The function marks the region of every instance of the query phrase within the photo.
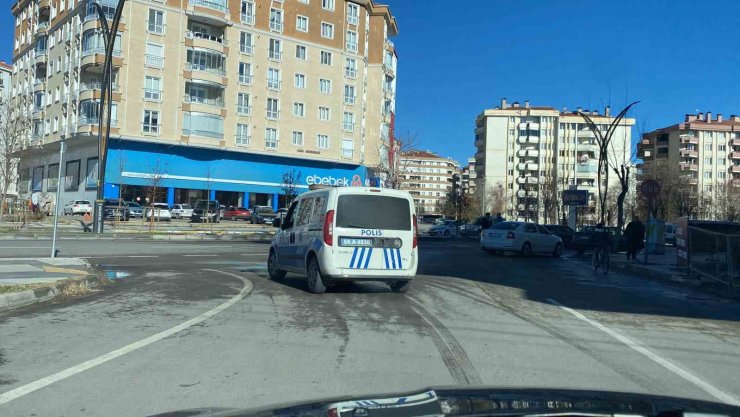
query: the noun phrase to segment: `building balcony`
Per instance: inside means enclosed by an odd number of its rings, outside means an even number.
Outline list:
[[[647,138],[643,138],[640,142],[640,145],[649,146],[650,146],[653,144],[652,140]]]
[[[481,163],[477,165],[482,165],[482,161],[486,160],[485,159],[485,152],[476,152],[474,155],[476,161],[481,161]]]
[[[34,65],[39,66],[46,66],[48,57],[47,55],[47,51],[48,50],[45,49],[41,50],[36,50],[35,53],[34,61]]]
[[[687,181],[692,185],[698,185],[698,178],[692,177]]]
[[[685,171],[698,171],[699,167],[698,168],[698,164],[687,162],[680,162],[679,165],[680,170]]]
[[[97,100],[101,99],[102,95],[102,81],[88,81],[86,82],[82,82],[79,87],[79,100],[85,100],[92,99]],[[121,101],[121,93],[118,89],[118,86],[114,84],[112,93],[111,98],[112,96],[113,101]]]
[[[691,135],[680,135],[680,142],[683,144],[697,144],[699,143],[699,139],[695,136]]]
[[[524,136],[519,136],[518,140],[516,141],[520,144],[539,144],[541,138],[537,137],[529,136],[530,137]]]
[[[590,129],[581,129],[576,132],[576,137],[579,138],[595,138],[595,136],[592,130]]]
[[[78,120],[76,132],[83,135],[98,135],[99,117],[92,117],[80,116]],[[111,129],[110,131],[111,135],[117,135],[120,133],[120,129],[118,127],[118,119],[111,119],[110,123]],[[104,124],[103,130],[104,132],[106,128]]]
[[[189,47],[210,49],[224,54],[228,54],[229,50],[226,39],[222,36],[218,36],[206,34],[189,30],[187,29],[185,39],[185,46]]]
[[[538,157],[539,155],[539,150],[537,149],[520,149],[516,154],[520,157]]]
[[[474,146],[477,148],[483,147],[485,144],[485,140],[483,139],[478,139],[474,140]]]
[[[183,112],[196,112],[217,114],[222,117],[226,117],[225,103],[222,97],[205,98],[186,94],[183,98]]]
[[[50,8],[50,0],[39,0],[38,2],[38,6],[39,10],[48,9]]]
[[[385,74],[393,78],[395,78],[395,70],[393,67],[392,63],[385,61],[383,64],[383,69]]]
[[[225,70],[223,68],[209,67],[201,65],[194,65],[190,63],[186,63],[183,75],[185,79],[197,79],[207,81],[221,85],[225,87],[228,83]]]
[[[36,92],[41,91],[41,92],[45,91],[45,80],[36,79],[33,85],[33,91]]]
[[[679,151],[679,156],[682,157],[686,157],[697,158],[698,156],[698,150],[680,149]]]
[[[101,72],[105,61],[105,47],[101,46],[97,47],[91,47],[83,50],[81,56],[81,60],[80,64],[81,68],[85,69],[89,67],[99,67]],[[123,65],[122,50],[114,50],[112,53],[112,67],[120,67]]]
[[[39,21],[36,26],[35,33],[37,35],[45,35],[47,32],[49,26],[49,22],[48,20],[46,21]]]
[[[228,3],[224,0],[188,0],[186,14],[197,17],[207,23],[222,26],[229,24],[229,18]]]
[[[576,172],[579,174],[594,174],[598,173],[598,166],[597,164],[589,163],[583,163],[585,164],[580,164],[576,165]]]
[[[577,146],[578,151],[591,152],[599,152],[599,145],[593,142],[581,142],[583,143],[578,143]]]
[[[730,158],[734,160],[736,160],[740,159],[740,152],[736,151],[734,151],[730,153]]]
[[[518,177],[516,181],[517,181],[518,184],[538,184],[539,181],[538,178],[531,176],[525,176],[523,177]]]
[[[730,172],[734,174],[735,173],[740,173],[740,165],[731,165],[729,169],[729,173]]]
[[[518,170],[523,171],[537,171],[539,168],[538,164],[534,163],[519,163],[517,166]]]
[[[248,25],[253,25],[255,21],[255,15],[252,13],[241,13],[241,22]]]
[[[734,138],[736,139],[732,139],[731,144],[733,146],[740,146],[740,138]]]
[[[535,191],[530,191],[520,190],[517,192],[517,196],[520,198],[536,198],[537,196],[537,192]]]
[[[283,30],[283,22],[279,20],[271,19],[270,19],[269,23],[269,27],[271,31],[282,32]]]
[[[223,133],[213,131],[197,129],[183,129],[182,134],[184,136],[197,136],[209,138],[219,139],[223,139],[224,137]]]

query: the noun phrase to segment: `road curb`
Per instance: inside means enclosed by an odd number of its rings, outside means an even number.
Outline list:
[[[89,275],[84,277],[76,279],[67,279],[60,283],[55,283],[45,286],[33,289],[12,293],[0,294],[0,313],[16,309],[34,304],[51,300],[58,296],[66,286],[79,282],[83,282],[86,288],[96,287],[99,283],[98,277],[93,275]]]

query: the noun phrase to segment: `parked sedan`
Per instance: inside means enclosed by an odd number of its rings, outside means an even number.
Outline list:
[[[106,199],[104,203],[104,219],[110,219],[128,221],[131,216],[130,211],[127,204],[123,200],[115,199]]]
[[[72,200],[64,206],[63,211],[64,215],[81,215],[87,213],[92,213],[92,206],[89,200]]]
[[[231,206],[224,211],[223,216],[226,219],[230,219],[234,221],[239,220],[249,220],[251,217],[251,212],[249,209],[242,207],[235,207]]]
[[[131,201],[126,202],[126,203],[129,209],[130,215],[131,217],[138,218],[142,218],[143,216],[143,208],[139,203]]]
[[[465,222],[461,220],[445,220],[445,221],[432,227],[429,231],[429,236],[456,236],[458,233],[458,227],[461,227],[465,225]]]
[[[481,249],[493,253],[513,252],[519,253],[523,256],[528,256],[534,253],[549,253],[556,257],[561,257],[563,250],[563,244],[561,238],[551,233],[544,227],[535,223],[507,221],[493,225],[491,228],[482,231],[480,245]]]
[[[595,226],[583,226],[579,232],[575,233],[573,240],[573,246],[576,250],[578,254],[582,254],[586,252],[594,249],[595,245],[593,237]],[[626,240],[622,233],[619,233],[619,229],[616,227],[605,227],[610,236],[612,244],[612,252],[626,251]]]
[[[174,204],[170,210],[173,217],[178,219],[183,218],[190,218],[193,212],[193,208],[188,204]]]
[[[145,218],[148,220],[153,217],[155,221],[163,221],[170,222],[172,217],[171,213],[167,204],[163,203],[155,203],[151,205],[151,207],[147,208],[145,214]]]
[[[562,239],[564,247],[567,249],[573,247],[573,240],[575,233],[573,229],[568,226],[560,225],[545,225],[545,228]]]
[[[274,219],[278,217],[271,206],[254,206],[251,211],[250,223],[255,224],[273,224]]]

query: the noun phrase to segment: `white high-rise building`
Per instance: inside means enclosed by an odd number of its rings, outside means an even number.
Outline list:
[[[479,186],[489,190],[495,187],[503,187],[507,219],[529,220],[544,222],[555,222],[562,218],[565,210],[561,201],[561,191],[568,189],[588,190],[590,194],[590,204],[585,213],[587,222],[595,219],[597,195],[598,147],[594,134],[588,127],[582,117],[574,112],[560,111],[550,106],[532,106],[527,100],[522,106],[518,103],[507,104],[506,99],[502,99],[499,107],[483,111],[476,119],[475,136],[475,169],[479,178]],[[635,119],[625,118],[618,125],[612,138],[609,159],[629,164],[631,152],[631,129]],[[577,109],[587,114],[604,132],[613,119],[608,106],[602,115],[597,111]],[[617,178],[611,174],[609,178],[610,185],[617,183]],[[487,200],[485,210],[493,203]]]

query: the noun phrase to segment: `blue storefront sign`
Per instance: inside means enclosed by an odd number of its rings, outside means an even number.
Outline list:
[[[149,187],[156,178],[158,187],[226,191],[250,193],[282,194],[283,175],[292,170],[301,173],[301,179],[298,188],[307,190],[310,184],[318,184],[338,186],[357,186],[370,185],[366,167],[354,164],[245,153],[185,146],[171,146],[126,140],[115,140],[110,143],[106,168],[105,187],[106,196],[117,197],[117,185],[122,184]]]

